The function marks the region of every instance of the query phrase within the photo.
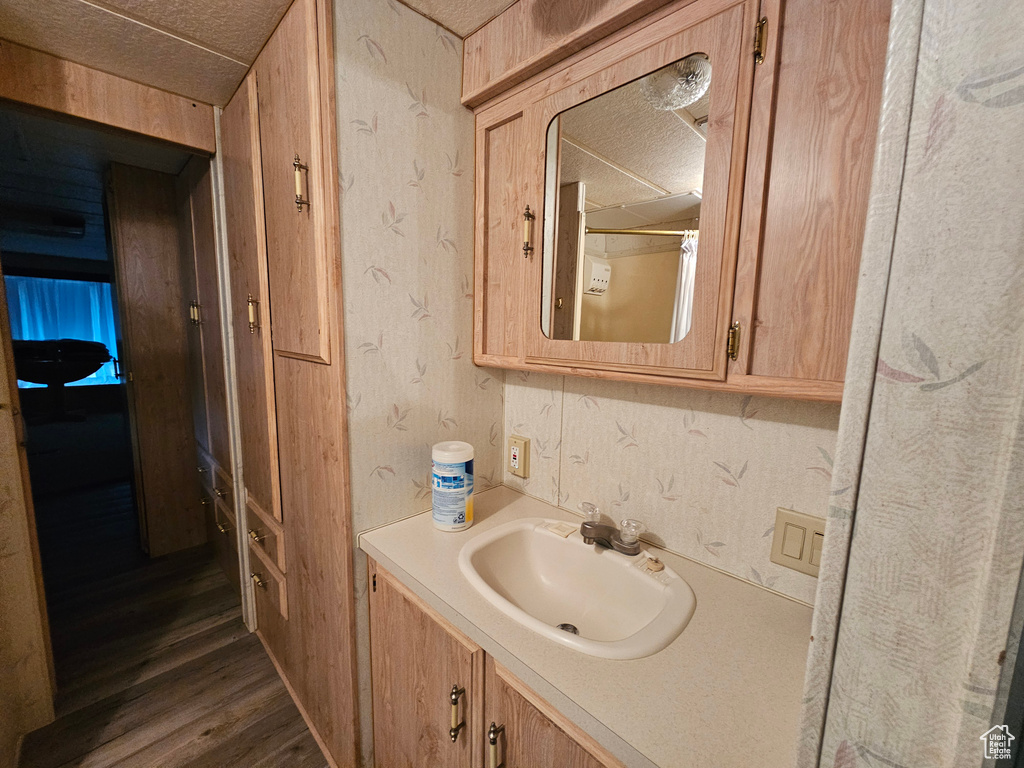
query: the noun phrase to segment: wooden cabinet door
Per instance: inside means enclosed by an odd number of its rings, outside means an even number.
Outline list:
[[[203,543],[207,539],[196,474],[197,458],[187,378],[188,367],[186,302],[183,297],[174,176],[116,164],[110,170],[108,185],[110,221],[118,295],[124,338],[138,499],[145,548],[154,557]]]
[[[526,160],[529,135],[521,109],[500,109],[477,118],[476,155],[477,159],[476,190],[474,360],[479,364],[493,363],[502,359],[515,360],[521,357],[524,302],[524,273],[527,265],[523,249],[524,212],[530,198]],[[541,204],[534,199],[533,210]]]
[[[881,0],[848,3],[821,3],[814,0],[765,0],[768,31],[764,63],[756,70],[733,319],[742,325],[738,357],[729,367],[729,381],[777,381],[781,392],[791,383],[816,385],[823,396],[840,399],[847,357],[879,115],[891,3]]]
[[[263,218],[263,201],[259,146],[259,127],[256,109],[256,82],[251,72],[222,113],[221,124],[226,218],[232,303],[231,312],[238,393],[243,472],[247,503],[281,521],[280,482],[270,307]]]
[[[534,768],[538,766],[557,766],[561,768],[621,768],[622,764],[588,735],[571,723],[507,670],[488,656],[486,662],[486,686],[485,729],[492,722],[504,727],[504,732],[497,737],[497,759],[492,763],[497,766],[503,761],[506,768]],[[493,765],[489,758],[485,766]]]
[[[482,704],[483,652],[382,568],[370,561],[370,617],[375,763],[390,768],[469,768],[478,764],[482,733],[482,720],[479,708]],[[450,699],[453,686],[466,689],[458,704],[458,720],[466,723],[453,743],[449,735],[452,709]]]
[[[316,362],[330,362],[329,303],[330,289],[326,232],[328,211],[324,201],[325,189],[336,194],[336,180],[325,178],[321,136],[320,91],[315,0],[295,0],[254,65],[257,84],[270,297],[273,308],[273,347],[278,354]],[[297,196],[308,202],[297,205]]]
[[[228,433],[226,389],[213,214],[212,186],[209,160],[194,156],[178,176],[177,187],[178,220],[181,245],[184,300],[195,305],[189,308],[190,325],[188,335],[190,380],[196,440],[223,469],[230,467],[230,438]]]
[[[177,177],[175,188],[182,285],[182,305],[179,311],[189,320],[185,330],[188,355],[188,389],[192,408],[193,428],[196,442],[205,451],[210,452],[210,435],[207,408],[207,394],[200,327],[194,323],[195,308],[199,303],[199,292],[194,245],[191,196],[192,180],[191,163]]]
[[[227,391],[224,367],[224,354],[213,209],[213,192],[209,160],[194,157],[190,164],[194,169],[190,196],[192,223],[192,232],[198,292],[198,316],[203,355],[203,367],[206,395],[206,411],[209,434],[209,450],[213,458],[223,470],[230,472],[231,462],[227,407]]]

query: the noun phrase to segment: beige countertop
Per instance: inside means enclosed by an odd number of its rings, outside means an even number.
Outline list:
[[[459,550],[471,537],[507,522],[531,516],[580,522],[580,517],[501,485],[474,496],[475,524],[465,532],[451,533],[435,530],[428,512],[361,534],[359,547],[512,672],[631,768],[749,767],[753,757],[760,768],[790,768],[794,758],[812,609],[717,570],[646,545],[690,584],[696,596],[696,611],[682,634],[665,649],[647,658],[619,661],[590,657],[550,641],[508,618],[471,587],[458,568]]]

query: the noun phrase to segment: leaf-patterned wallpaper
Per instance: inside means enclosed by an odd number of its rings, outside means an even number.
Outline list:
[[[444,439],[462,439],[475,446],[477,488],[501,483],[503,372],[474,367],[472,360],[473,178],[473,115],[460,104],[462,42],[431,21],[394,0],[340,0],[334,5],[343,277],[353,526],[356,533],[430,508],[430,446]],[[373,765],[365,559],[357,552],[355,572],[360,693],[362,765]]]
[[[430,445],[442,440],[459,439],[472,443],[476,451],[478,488],[500,483],[502,373],[472,365],[473,173],[473,116],[460,103],[462,41],[394,0],[356,0],[337,4],[337,62],[342,243],[354,526],[359,531],[430,508]]]
[[[817,579],[769,562],[776,508],[781,506],[824,517],[828,506],[839,406],[579,378],[510,371],[506,374],[505,432],[531,438],[531,477],[524,481],[506,472],[504,483],[575,512],[582,501],[596,503],[615,522],[628,516],[642,520],[649,531],[644,537],[664,547],[805,602],[813,604]]]

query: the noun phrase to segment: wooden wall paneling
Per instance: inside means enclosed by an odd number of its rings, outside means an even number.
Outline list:
[[[382,766],[430,766],[434,768],[472,768],[479,764],[484,727],[473,705],[483,697],[483,674],[484,652],[386,571],[370,559],[370,636],[371,648],[375,763]],[[453,744],[450,738],[451,717],[450,692],[454,685],[466,690],[459,703],[460,722],[466,723]]]
[[[633,373],[724,380],[726,371],[725,350],[732,299],[753,65],[751,34],[758,4],[753,2],[679,3],[658,24],[637,23],[616,44],[596,49],[592,55],[511,98],[510,102],[527,103],[528,131],[542,134],[550,120],[565,110],[697,51],[709,54],[716,72],[711,85],[711,104],[701,214],[701,257],[698,261],[692,330],[682,341],[672,344],[635,344],[616,342],[584,342],[546,338],[540,330],[541,258],[534,259],[526,285],[524,341],[527,362],[548,363],[567,362],[574,366]],[[543,183],[544,153],[531,142],[527,174]]]
[[[259,145],[260,139],[255,77],[251,72],[223,112],[221,118],[222,159],[224,172],[225,218],[229,253],[236,380],[240,405],[239,426],[246,500],[282,520],[278,449],[276,401],[274,395],[274,360],[271,335],[271,307],[267,268]],[[258,326],[250,333],[247,299],[250,295],[257,302],[254,309]]]
[[[548,0],[519,0],[501,14],[467,37],[464,42],[462,103],[470,107],[477,107],[493,97],[666,4],[670,0],[612,0],[600,3],[553,3]]]
[[[622,763],[520,681],[501,665],[488,656],[486,663],[486,688],[485,729],[493,722],[505,726],[505,732],[498,738],[498,761],[507,766],[557,766],[561,768],[622,768]]]
[[[274,310],[273,344],[277,353],[320,362],[330,362],[328,259],[323,227],[326,219],[325,184],[334,192],[334,184],[324,172],[320,117],[320,90],[317,54],[316,6],[314,0],[295,0],[254,65],[257,79],[270,292]],[[296,180],[295,156],[309,169],[301,172]],[[297,191],[310,201],[300,209],[296,203]]]
[[[517,358],[521,356],[524,271],[527,265],[523,252],[523,214],[528,204],[538,217],[533,226],[535,249],[543,232],[540,220],[542,202],[539,198],[528,203],[526,167],[524,163],[524,144],[526,140],[523,113],[478,116],[476,134],[477,173],[476,177],[475,290],[474,356],[489,355]]]
[[[195,157],[189,162],[195,169],[191,198],[193,240],[197,281],[200,324],[198,328],[202,341],[204,378],[206,389],[206,407],[209,435],[209,451],[218,465],[226,470],[231,466],[230,443],[227,408],[227,387],[224,371],[224,349],[222,332],[213,211],[213,192],[210,163],[207,159]]]
[[[855,3],[819,3],[812,0],[785,0],[768,186],[749,371],[752,375],[841,382],[844,377],[870,182],[885,62],[890,4],[884,0]]]
[[[190,302],[199,302],[199,295],[192,209],[192,191],[195,180],[195,170],[191,160],[177,177],[175,186],[182,284],[182,305],[180,309],[186,319],[186,336],[188,355],[188,386],[192,408],[193,428],[196,441],[203,450],[210,452],[210,430],[207,406],[208,393],[204,361],[203,338],[199,327],[191,322]]]
[[[0,760],[5,759],[7,744],[16,744],[25,731],[41,727],[54,718],[53,701],[57,686],[49,618],[39,545],[31,481],[26,451],[27,435],[20,403],[5,281],[0,267],[0,363],[4,370],[6,391],[0,386],[0,421],[9,415],[8,434],[0,454],[4,476],[8,478],[8,496],[13,503],[7,506],[7,519],[14,529],[7,528],[3,539],[8,555],[0,560],[0,573],[10,605],[19,605],[23,615],[16,621],[6,609],[3,618],[7,623],[6,643],[17,649],[18,663],[9,665],[9,670],[18,681],[21,697],[17,710],[5,712],[6,724],[0,724]],[[4,675],[4,684],[13,692],[12,678]],[[15,552],[23,547],[27,550],[20,557]],[[23,509],[24,519],[17,519]],[[15,533],[20,528],[24,535]],[[21,636],[18,643],[15,632]]]
[[[197,460],[187,382],[188,357],[181,281],[174,176],[115,164],[111,166],[108,189],[111,230],[119,304],[123,323],[127,368],[131,375],[128,398],[132,404],[132,428],[138,446],[137,457],[141,471],[140,507],[144,505],[146,540],[151,557],[204,543],[206,536],[196,473]]]
[[[120,128],[175,144],[187,149],[211,155],[216,151],[216,142],[213,109],[210,105],[127,80],[0,39],[0,72],[6,73],[0,80],[0,98],[78,118]]]

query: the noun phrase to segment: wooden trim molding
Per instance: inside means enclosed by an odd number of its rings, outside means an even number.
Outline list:
[[[501,93],[666,4],[672,0],[617,0],[607,3],[586,18],[580,18],[579,4],[552,3],[547,0],[520,0],[464,39],[464,54],[462,104],[474,109]]]
[[[508,356],[484,354],[474,354],[474,362],[477,366],[541,372],[556,375],[569,375],[608,380],[655,384],[751,395],[760,395],[807,401],[834,402],[838,403],[842,401],[844,382],[807,380],[749,375],[729,374],[726,381],[707,380],[632,372],[622,372],[579,367],[569,364],[549,364]]]
[[[212,156],[216,150],[216,141],[213,106],[131,81],[0,39],[0,98],[37,108],[126,130],[177,145],[190,151]]]

